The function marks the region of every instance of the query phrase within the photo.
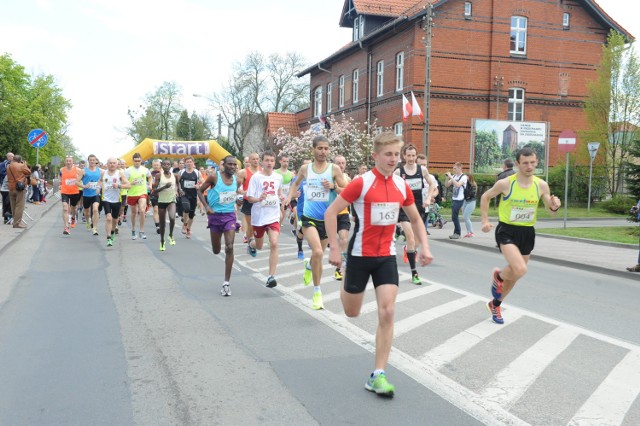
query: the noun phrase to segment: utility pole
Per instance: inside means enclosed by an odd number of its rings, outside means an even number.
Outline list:
[[[426,33],[424,38],[425,44],[425,74],[424,97],[424,113],[423,142],[423,152],[427,157],[427,165],[430,158],[429,155],[429,129],[430,117],[431,77],[431,50],[432,44],[433,12],[433,4],[431,3],[426,6],[427,10],[427,15],[423,19],[423,29]]]

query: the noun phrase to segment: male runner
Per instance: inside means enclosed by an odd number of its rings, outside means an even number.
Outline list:
[[[302,247],[303,238],[302,229],[302,216],[304,209],[304,189],[305,181],[301,180],[298,185],[298,191],[291,196],[296,198],[294,229],[292,232],[296,240],[298,250],[297,255],[297,260],[304,260],[304,253]],[[308,159],[303,161],[301,168],[305,167],[312,162]],[[294,180],[294,182],[300,178],[299,174],[297,174]],[[293,205],[294,201],[293,198],[289,205]]]
[[[274,153],[266,150],[262,155],[262,170],[252,175],[247,192],[247,201],[252,204],[251,217],[251,223],[254,234],[248,245],[249,253],[255,257],[256,250],[262,250],[264,241],[264,233],[268,233],[270,250],[269,261],[269,274],[265,285],[270,288],[277,286],[275,274],[278,261],[278,240],[280,233],[280,205],[283,199],[282,186],[283,179],[281,175],[274,172],[276,158]]]
[[[223,159],[222,172],[210,173],[198,190],[198,197],[205,206],[208,216],[208,227],[210,231],[212,250],[215,255],[219,254],[221,250],[221,236],[224,235],[225,247],[225,274],[221,292],[222,296],[231,296],[230,279],[234,258],[234,244],[236,224],[235,204],[239,185],[235,175],[237,170],[237,159],[230,155]],[[207,200],[203,195],[207,190]]]
[[[256,173],[260,170],[259,165],[259,157],[257,153],[252,153],[245,159],[249,159],[245,163],[245,168],[241,170],[237,173],[237,179],[242,187],[241,193],[245,196],[243,202],[241,209],[242,217],[242,226],[245,232],[244,242],[248,243],[249,239],[253,237],[253,231],[251,225],[251,216],[252,206],[247,199],[246,194],[252,175]],[[254,251],[251,255],[255,255]]]
[[[88,167],[80,170],[80,177],[82,181],[84,190],[83,191],[82,200],[84,211],[84,216],[87,230],[92,230],[94,236],[98,236],[98,231],[99,207],[101,199],[99,188],[103,172],[98,166],[98,161],[96,156],[92,154],[88,156]]]
[[[179,183],[177,174],[172,173],[170,160],[164,159],[161,164],[162,172],[155,175],[153,179],[152,190],[157,199],[159,220],[159,233],[161,238],[160,251],[165,251],[165,241],[166,217],[168,211],[170,224],[169,233],[169,242],[172,246],[176,244],[173,235],[175,224],[176,198],[178,194]]]
[[[313,280],[314,290],[312,302],[312,308],[316,310],[323,309],[322,295],[320,285],[322,274],[322,262],[323,254],[328,242],[325,227],[325,211],[335,196],[335,186],[346,187],[346,182],[340,169],[337,165],[328,162],[330,152],[329,141],[325,136],[320,135],[313,138],[312,143],[314,161],[305,167],[301,168],[284,204],[289,204],[292,194],[297,193],[301,180],[306,180],[305,187],[305,199],[302,220],[303,235],[312,249],[312,255],[310,261],[305,259],[305,269],[303,279],[304,284],[308,286]]]
[[[70,235],[69,224],[69,218],[71,214],[71,227],[75,227],[76,215],[77,206],[80,200],[80,194],[79,189],[82,185],[80,170],[74,164],[73,156],[66,156],[64,162],[64,166],[60,171],[60,191],[63,209],[62,214],[64,228],[63,235]]]
[[[281,155],[277,158],[280,164],[280,168],[275,170],[276,173],[282,176],[282,189],[283,197],[287,198],[293,177],[293,172],[288,169],[289,165],[289,158],[285,155]],[[282,204],[281,203],[280,221],[280,225],[282,225],[285,216],[286,210],[289,206]]]
[[[429,189],[426,199],[431,200],[432,189],[434,186],[427,168],[421,166],[416,163],[417,155],[417,149],[412,145],[405,145],[402,151],[405,164],[393,172],[404,179],[413,193],[416,207],[421,217],[425,217],[425,208],[423,205],[423,197],[422,192],[425,186],[424,182],[427,182]],[[398,221],[405,235],[406,243],[403,249],[403,259],[405,263],[409,263],[412,276],[412,282],[417,285],[421,285],[422,283],[416,268],[416,240],[407,216],[404,211],[400,211]]]
[[[128,188],[122,188],[120,192],[121,202],[121,215],[117,225],[121,225],[122,222],[126,222],[126,217],[128,209],[128,205],[126,204],[126,200],[128,192]],[[118,169],[122,170],[124,174],[126,168],[126,162],[122,159],[118,159]],[[118,233],[118,229],[116,226],[116,234]]]
[[[514,287],[517,281],[527,273],[527,264],[535,243],[535,226],[538,202],[541,198],[548,211],[555,215],[561,205],[560,198],[550,194],[548,183],[534,175],[538,162],[535,152],[529,148],[523,148],[516,152],[516,161],[517,173],[501,179],[490,189],[482,195],[480,207],[483,232],[489,232],[493,227],[488,218],[488,211],[490,200],[500,194],[501,200],[498,208],[499,222],[495,230],[495,238],[499,249],[509,265],[502,269],[494,268],[492,275],[492,291],[493,299],[487,305],[494,322],[501,324],[505,323],[501,314],[501,303]]]
[[[375,167],[358,179],[354,179],[328,208],[325,214],[326,227],[330,245],[329,262],[336,267],[341,266],[343,259],[336,237],[337,229],[337,214],[351,203],[356,222],[355,229],[348,248],[345,279],[340,293],[345,313],[349,318],[359,315],[368,281],[372,277],[378,308],[378,327],[376,333],[375,369],[365,384],[365,389],[380,395],[393,396],[396,388],[388,382],[384,371],[392,345],[394,322],[394,307],[398,289],[399,281],[393,237],[400,207],[410,219],[412,227],[422,246],[419,258],[420,264],[424,266],[432,261],[424,226],[414,202],[413,194],[406,182],[393,173],[399,161],[402,141],[391,132],[384,132],[375,137],[373,155]]]
[[[189,202],[189,210],[183,210],[183,224],[182,233],[186,234],[186,238],[190,239],[191,235],[190,231],[195,216],[195,212],[197,204],[197,187],[200,182],[202,182],[202,177],[199,171],[195,167],[194,157],[189,156],[184,159],[185,167],[179,174],[179,179],[182,196],[187,198]]]
[[[342,253],[346,253],[348,243],[349,233],[351,226],[349,208],[345,207],[338,215],[337,220],[338,233],[340,248]],[[334,158],[333,163],[339,166],[344,178],[348,185],[351,180],[345,171],[346,169],[346,160],[344,156],[339,155]],[[337,266],[334,274],[334,278],[339,281],[343,279],[342,268]],[[344,188],[338,186],[336,189],[336,194],[340,194]]]
[[[87,220],[84,218],[83,199],[83,188],[81,183],[81,179],[75,184],[77,184],[79,196],[80,196],[76,210],[76,212],[72,218],[70,218],[70,226],[74,229],[76,226],[76,219],[79,219],[81,217],[83,222]],[[78,163],[77,167],[80,173],[85,169],[86,165],[86,161],[81,159]]]
[[[158,198],[157,194],[150,190],[148,196],[149,194],[149,200],[151,204],[153,211],[153,218],[156,229],[156,233],[160,235],[160,224],[158,202]],[[152,162],[152,168],[150,172],[151,176],[151,182],[153,183],[156,176],[158,176],[162,173],[161,160],[159,159],[154,159]]]
[[[148,180],[150,176],[150,172],[146,167],[142,165],[142,156],[138,153],[134,153],[133,158],[134,165],[126,169],[125,174],[131,185],[127,195],[127,204],[131,209],[131,218],[132,240],[136,240],[136,222],[138,211],[140,216],[139,235],[141,239],[147,239],[144,230],[145,218],[148,194]]]
[[[102,174],[101,183],[103,198],[103,203],[105,214],[105,229],[107,237],[107,246],[112,246],[115,240],[116,229],[121,207],[121,190],[131,186],[126,177],[124,171],[118,168],[118,160],[112,157],[107,160],[107,170]]]

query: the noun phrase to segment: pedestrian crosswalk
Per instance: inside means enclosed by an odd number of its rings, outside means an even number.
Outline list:
[[[413,285],[409,273],[400,270],[401,283],[396,305],[394,346],[390,358],[390,364],[486,424],[577,425],[640,425],[640,346],[536,314],[510,305],[503,309],[504,325],[493,324],[487,311],[485,298],[432,280],[423,280],[424,285]],[[276,291],[286,300],[371,352],[374,352],[377,321],[377,307],[373,285],[367,287],[360,316],[348,319],[343,313],[340,298],[341,283],[333,278],[334,268],[325,263],[321,282],[325,309],[317,312],[311,309],[312,286],[302,284],[303,262],[296,259],[296,249],[291,247],[279,256]],[[266,282],[268,266],[268,251],[259,252],[257,259],[245,254],[242,244],[236,243],[236,264],[252,272],[252,276],[262,283]]]

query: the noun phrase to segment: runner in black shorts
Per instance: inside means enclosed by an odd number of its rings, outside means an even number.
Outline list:
[[[312,218],[309,218],[303,215],[301,217],[301,228],[307,228],[312,227],[316,229],[318,234],[321,241],[326,240],[328,237],[325,226],[325,222],[320,220],[316,220]]]
[[[344,257],[347,251],[349,233],[351,225],[349,209],[348,207],[339,213],[337,219],[337,226],[340,247]],[[343,173],[343,177],[348,184],[351,180],[346,172],[346,160],[344,156],[339,155],[333,158],[334,164],[338,166]],[[339,281],[343,279],[343,266],[337,267],[334,273],[334,278]],[[336,185],[336,193],[340,194],[343,189]]]
[[[534,248],[535,242],[535,228],[527,226],[516,226],[501,222],[499,222],[495,229],[495,239],[498,247],[502,252],[501,245],[512,244],[519,248],[521,255],[530,255],[530,254]]]

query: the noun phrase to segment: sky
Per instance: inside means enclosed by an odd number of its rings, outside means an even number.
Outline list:
[[[83,156],[93,153],[101,159],[124,154],[135,145],[124,130],[130,123],[127,110],[140,107],[146,94],[154,92],[164,81],[176,82],[183,94],[181,104],[191,112],[215,114],[206,98],[221,88],[228,78],[234,62],[242,61],[249,52],[258,51],[264,54],[294,52],[301,53],[311,65],[316,63],[351,41],[351,30],[338,27],[344,0],[237,0],[5,0],[0,15],[0,54],[7,53],[31,75],[47,74],[54,77],[63,94],[74,105],[69,113],[69,134]],[[597,0],[598,4],[615,20],[636,37],[640,37],[640,22],[629,10],[629,0]],[[205,97],[193,97],[194,92]]]

